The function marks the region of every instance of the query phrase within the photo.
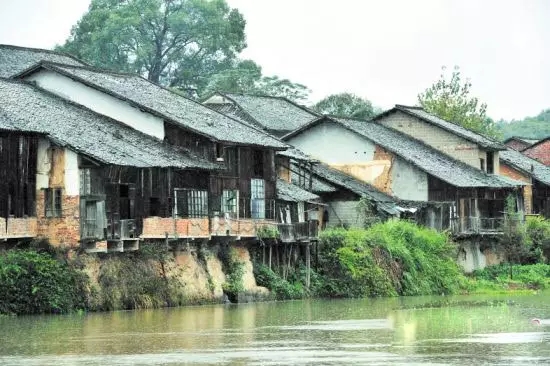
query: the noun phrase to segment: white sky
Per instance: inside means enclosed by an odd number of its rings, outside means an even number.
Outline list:
[[[247,22],[248,47],[242,55],[259,63],[267,75],[276,74],[307,85],[312,91],[311,101],[316,101],[329,94],[346,91],[353,92],[384,108],[397,104],[416,104],[416,95],[438,79],[442,66],[460,66],[463,75],[471,79],[474,94],[489,105],[489,113],[493,118],[518,119],[537,114],[544,108],[550,107],[550,1],[544,0],[337,0],[228,0],[229,4],[242,12]],[[0,43],[42,48],[50,48],[66,39],[72,26],[87,9],[90,0],[0,0]]]

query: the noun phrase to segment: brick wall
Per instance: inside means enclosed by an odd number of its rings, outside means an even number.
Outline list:
[[[36,217],[29,217],[27,218],[8,218],[7,223],[7,231],[6,238],[31,238],[37,236],[37,229],[38,225]]]
[[[480,151],[477,145],[463,138],[434,125],[428,123],[414,117],[401,112],[396,112],[380,119],[379,123],[397,130],[403,133],[413,137],[454,158],[480,169]]]
[[[209,237],[209,222],[208,218],[178,218],[148,217],[143,219],[143,228],[141,237],[144,238],[154,239],[155,238],[160,239],[165,238],[167,232],[170,238],[177,236],[180,237]]]
[[[523,154],[540,162],[545,165],[550,166],[550,140],[541,143],[533,146],[522,151]]]
[[[531,178],[523,173],[513,168],[502,162],[501,161],[500,170],[500,175],[506,176],[510,178],[524,182],[529,183],[529,185],[525,186],[523,189],[524,209],[526,214],[532,214],[532,206],[533,196],[532,191]]]
[[[78,247],[80,239],[80,210],[79,208],[80,196],[68,196],[63,193],[62,198],[62,217],[54,218],[49,218],[45,217],[44,197],[45,191],[40,189],[37,193],[36,209],[37,211],[37,236],[48,239],[51,245],[65,247]]]

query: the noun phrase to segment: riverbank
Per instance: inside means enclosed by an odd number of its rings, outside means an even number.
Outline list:
[[[392,220],[374,225],[367,229],[333,229],[322,232],[309,273],[296,251],[293,261],[283,261],[284,268],[262,264],[262,247],[257,244],[248,245],[226,244],[188,246],[183,250],[169,249],[164,245],[145,244],[135,253],[89,254],[52,248],[43,242],[32,243],[25,249],[10,249],[0,254],[0,307],[0,314],[65,313],[75,311],[102,311],[167,307],[226,302],[268,300],[273,299],[390,297],[424,295],[527,293],[550,287],[550,265],[545,264],[493,266],[466,276],[456,262],[457,248],[447,235],[403,221]],[[306,277],[311,285],[306,286]]]

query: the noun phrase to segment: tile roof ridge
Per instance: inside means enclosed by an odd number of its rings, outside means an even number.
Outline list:
[[[22,46],[7,44],[0,44],[0,49],[11,49],[25,51],[37,52],[41,52],[55,55],[68,57],[85,65],[89,65],[89,63],[76,57],[69,53],[64,51],[59,51],[47,49],[38,48]]]
[[[54,68],[66,75],[66,73],[58,69],[64,67],[68,68],[89,70],[90,71],[100,73],[111,74],[117,76],[122,76],[139,78],[153,85],[177,96],[200,106],[234,121],[248,128],[252,128],[254,130],[280,142],[283,142],[281,140],[265,131],[243,123],[237,119],[230,116],[226,115],[195,100],[154,82],[138,74],[114,72],[107,70],[99,69],[92,67],[67,65],[48,61],[41,61],[17,75],[23,75],[42,66],[47,68],[49,66]],[[99,90],[103,90],[114,97],[125,100],[129,100],[129,98],[109,90],[108,93],[106,88],[99,86],[80,77],[73,75],[73,77],[87,85],[94,84],[93,88]],[[154,114],[161,115],[169,120],[173,120],[160,111],[153,110],[144,106],[140,103],[134,102],[149,110]],[[203,135],[205,134],[200,131],[191,130]],[[212,139],[217,140],[217,139],[209,135]],[[191,129],[188,125],[186,128]]]

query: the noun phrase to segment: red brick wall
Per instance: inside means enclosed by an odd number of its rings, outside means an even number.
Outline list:
[[[208,218],[192,218],[186,219],[182,218],[172,219],[174,218],[151,217],[143,219],[143,229],[141,237],[153,239],[154,238],[160,239],[165,238],[167,232],[169,237],[176,237],[176,233],[178,237],[209,237],[209,222]]]
[[[390,167],[384,167],[383,171],[372,183],[375,187],[388,194],[392,194],[392,179],[391,170],[393,166],[394,160],[393,154],[387,151],[378,145],[376,145],[373,160],[387,160],[391,162]]]
[[[550,139],[539,144],[533,146],[522,151],[523,154],[536,160],[537,160],[545,165],[550,166]]]
[[[500,175],[501,175],[524,182],[528,183],[530,185],[524,186],[523,190],[524,208],[526,214],[532,214],[532,191],[531,178],[523,173],[507,165],[501,161],[500,164]]]
[[[65,247],[78,247],[80,239],[80,221],[79,196],[68,196],[63,193],[62,200],[62,217],[56,218],[46,218],[44,204],[44,189],[37,191],[37,202],[36,206],[37,214],[37,233],[39,237],[48,239],[51,245]]]

